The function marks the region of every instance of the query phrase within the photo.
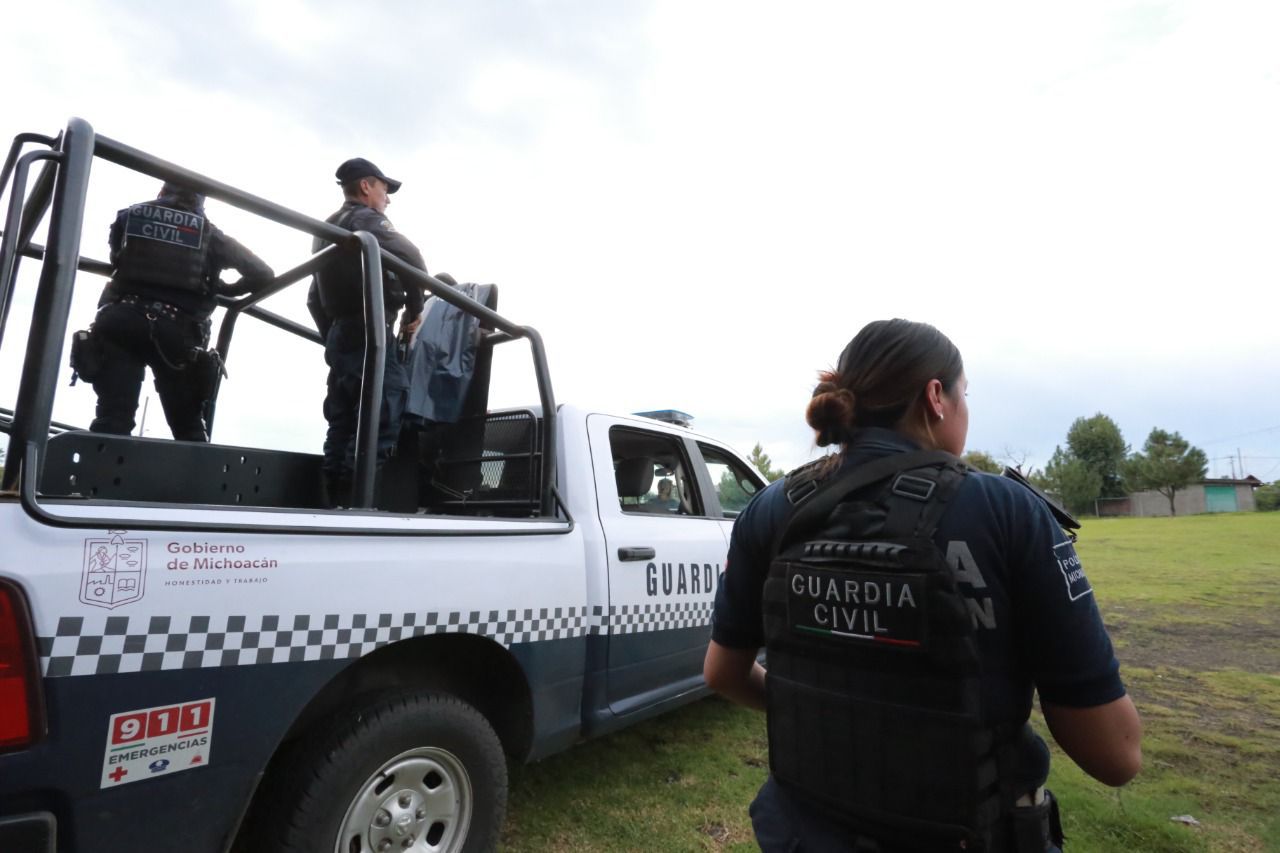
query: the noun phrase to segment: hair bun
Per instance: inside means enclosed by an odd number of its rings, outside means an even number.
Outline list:
[[[844,443],[847,439],[854,425],[855,395],[847,389],[839,388],[829,381],[822,381],[815,389],[814,394],[806,410],[806,421],[817,433],[816,442],[819,447]]]

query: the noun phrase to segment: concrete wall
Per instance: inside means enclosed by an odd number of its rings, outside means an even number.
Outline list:
[[[1137,517],[1170,516],[1169,502],[1165,495],[1155,491],[1144,491],[1130,494],[1131,515]],[[1175,507],[1177,516],[1203,513],[1207,512],[1206,494],[1203,484],[1195,484],[1175,493]],[[1256,505],[1252,487],[1238,483],[1235,487],[1238,511],[1255,511]]]
[[[1131,494],[1132,515],[1137,517],[1170,516],[1169,502],[1166,496],[1153,490]],[[1201,485],[1193,485],[1184,490],[1179,490],[1175,495],[1176,515],[1180,516],[1206,512],[1205,492]]]
[[[1099,517],[1128,517],[1136,514],[1133,505],[1132,496],[1119,498],[1098,499],[1095,503],[1096,510]]]

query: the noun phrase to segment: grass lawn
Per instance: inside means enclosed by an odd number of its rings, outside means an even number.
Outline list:
[[[1177,518],[1090,520],[1082,529],[1078,549],[1115,642],[1126,682],[1145,720],[1144,772],[1119,792],[1091,781],[1057,750],[1050,785],[1061,800],[1069,851],[1280,851],[1280,547],[1280,513],[1245,513]],[[748,851],[756,849],[745,809],[766,774],[767,754],[762,716],[710,698],[615,735],[581,745],[566,754],[512,770],[511,806],[501,849],[508,851]],[[1176,815],[1192,815],[1199,827],[1170,821]]]

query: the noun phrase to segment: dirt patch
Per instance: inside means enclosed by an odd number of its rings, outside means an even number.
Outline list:
[[[719,823],[706,823],[699,830],[708,836],[714,841],[721,845],[723,845],[729,841],[731,834],[729,828]]]
[[[749,842],[754,838],[753,833],[740,828],[731,826],[718,822],[705,822],[698,830],[705,835],[720,849],[734,845]]]
[[[1226,611],[1222,608],[1189,606],[1176,607],[1176,614],[1167,613],[1174,608],[1151,609],[1128,607],[1110,610],[1105,619],[1123,665],[1153,668],[1167,667],[1192,671],[1216,671],[1232,669],[1261,674],[1280,675],[1280,622],[1273,616],[1265,617],[1254,611]]]
[[[1176,608],[1126,608],[1108,613],[1106,620],[1123,669],[1146,669],[1150,674],[1126,678],[1126,683],[1141,711],[1165,718],[1174,731],[1182,731],[1188,743],[1222,758],[1235,756],[1233,747],[1215,740],[1211,735],[1248,739],[1273,731],[1274,721],[1268,707],[1237,697],[1219,695],[1203,674],[1228,670],[1280,676],[1280,623],[1253,610],[1190,606]]]

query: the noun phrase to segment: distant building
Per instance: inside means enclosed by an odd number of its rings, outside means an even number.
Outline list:
[[[1250,475],[1243,479],[1225,478],[1209,478],[1176,491],[1174,505],[1178,516],[1206,513],[1252,511],[1256,509],[1254,489],[1264,484],[1258,478]],[[1104,517],[1127,516],[1142,517],[1167,516],[1171,515],[1168,498],[1154,489],[1130,494],[1123,498],[1098,500],[1098,514]]]

